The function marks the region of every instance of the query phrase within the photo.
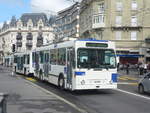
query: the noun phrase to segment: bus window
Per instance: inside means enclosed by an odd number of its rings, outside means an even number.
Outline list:
[[[24,57],[27,55],[23,55],[23,64],[27,63],[25,61],[26,58]]]
[[[31,56],[27,55],[27,64],[31,63],[30,62],[30,57]]]
[[[50,50],[50,63],[54,65],[58,64],[57,63],[57,61],[58,59],[57,60],[58,54],[57,50],[58,51],[57,49],[56,49],[52,49],[54,50]]]
[[[41,50],[40,55],[40,63],[43,63],[44,61],[44,54]]]
[[[58,65],[66,65],[66,49],[64,48],[60,48],[62,49],[58,49]]]
[[[14,59],[14,63],[17,63],[17,56],[15,54]]]
[[[114,50],[108,49],[94,49],[80,48],[77,53],[78,55],[77,54],[78,58],[77,56],[78,62],[78,66],[76,67],[81,68],[108,68],[106,69],[111,68],[116,68],[116,60]]]
[[[36,60],[36,55],[35,54],[37,53],[33,52],[32,53],[32,62],[33,64]]]
[[[45,53],[44,60],[45,63],[49,62],[49,53]]]

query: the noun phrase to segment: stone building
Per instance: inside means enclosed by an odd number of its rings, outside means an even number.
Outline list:
[[[25,13],[18,19],[17,19],[14,17],[12,17],[11,21],[8,23],[4,22],[3,26],[0,30],[0,61],[2,61],[2,57],[5,56],[11,55],[13,46],[15,47],[16,52],[23,52],[35,49],[35,48],[51,42],[54,40],[54,36],[52,27],[50,27],[48,21],[47,16],[43,13]]]
[[[60,40],[61,40],[66,37],[74,37],[78,38],[79,36],[79,4],[78,2],[73,5],[59,12],[58,11],[58,16],[56,18],[54,26],[54,30],[59,41]]]
[[[148,62],[149,61],[150,61],[150,23],[149,19],[150,17],[150,0],[82,0],[80,8],[80,36],[84,38],[89,37],[94,37],[98,39],[106,40],[110,40],[116,42],[116,45],[117,53],[120,57],[120,61],[123,63],[129,62],[132,63],[137,63],[140,57],[144,56]]]

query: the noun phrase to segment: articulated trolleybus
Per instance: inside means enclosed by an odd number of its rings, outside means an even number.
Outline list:
[[[14,72],[22,74],[29,76],[32,76],[34,73],[34,69],[32,65],[33,61],[32,63],[32,52],[26,52],[22,53],[15,53],[14,56],[13,68]]]
[[[116,62],[115,45],[113,42],[102,40],[89,39],[85,40],[75,40],[67,41],[38,48],[32,52],[33,61],[34,75],[35,76],[40,79],[43,80],[47,81],[53,84],[57,85],[63,89],[75,90],[79,90],[100,89],[110,89],[117,88],[117,75]]]

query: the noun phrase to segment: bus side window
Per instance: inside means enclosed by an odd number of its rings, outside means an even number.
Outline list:
[[[58,64],[61,65],[66,65],[66,49],[64,48],[60,48],[62,49],[58,49]]]
[[[40,55],[40,63],[43,63],[44,61],[43,62],[44,58],[44,54],[41,50]]]
[[[45,53],[44,63],[45,61],[45,63],[49,62],[49,53]]]
[[[57,51],[59,50],[55,49],[51,49],[53,50],[50,50],[50,62],[52,65],[56,65],[57,64],[57,60],[59,59],[57,59],[58,55],[58,52]]]
[[[71,59],[72,63],[73,68],[75,68],[75,50],[73,49],[70,54],[72,61]]]
[[[27,55],[27,64],[31,63],[30,62],[30,57],[31,56]]]

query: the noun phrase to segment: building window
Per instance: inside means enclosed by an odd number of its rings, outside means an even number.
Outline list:
[[[104,3],[100,3],[102,4],[99,4],[98,12],[100,13],[104,13],[105,7],[104,8]]]
[[[116,26],[121,26],[122,22],[122,16],[116,16]]]
[[[99,23],[104,23],[104,15],[100,14],[98,15],[94,15],[94,16],[93,20],[94,24]]]
[[[136,16],[132,16],[131,19],[131,26],[137,26],[137,17]]]
[[[121,40],[122,33],[120,32],[122,31],[116,31],[116,40]]]
[[[122,11],[123,7],[123,6],[122,2],[117,2],[116,5],[116,10],[118,11]]]
[[[137,32],[136,31],[132,31],[131,34],[131,40],[137,40]]]
[[[133,10],[137,10],[137,1],[136,0],[132,0],[131,5],[131,9]]]

